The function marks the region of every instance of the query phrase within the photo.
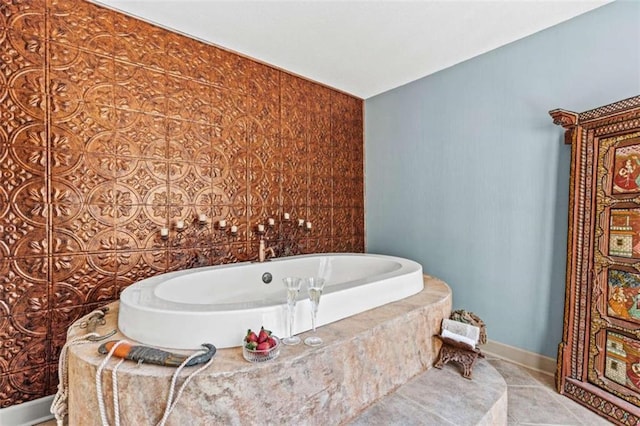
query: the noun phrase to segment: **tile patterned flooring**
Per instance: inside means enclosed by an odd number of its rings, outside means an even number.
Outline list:
[[[488,362],[502,375],[508,386],[508,426],[543,425],[547,426],[556,425],[573,425],[596,426],[612,424],[581,405],[566,397],[559,394],[555,391],[554,378],[549,375],[537,372],[497,358],[488,358]]]
[[[433,425],[454,426],[461,425],[468,426],[481,425],[485,426],[504,425],[507,421],[507,405],[508,401],[507,386],[502,376],[486,360],[479,360],[473,369],[473,380],[468,380],[462,377],[459,365],[454,362],[444,365],[442,369],[432,369],[413,378],[401,386],[394,392],[380,399],[371,405],[347,425],[352,426],[429,426]]]
[[[559,426],[598,426],[611,424],[589,410],[567,398],[558,394],[555,390],[553,376],[533,371],[501,359],[488,357],[487,361],[503,376],[508,388],[508,426]],[[424,424],[436,426],[441,424],[452,425],[448,422],[442,423],[435,418],[428,419],[423,417],[414,421],[399,416],[396,425]],[[55,420],[37,424],[36,426],[56,426]],[[390,425],[395,423],[386,418],[385,425]],[[447,364],[444,368],[457,368]]]

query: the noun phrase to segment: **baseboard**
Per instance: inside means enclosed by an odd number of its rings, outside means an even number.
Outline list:
[[[53,400],[53,395],[49,396],[0,409],[0,425],[9,426],[29,426],[53,419],[54,417],[50,412],[50,407]]]
[[[556,370],[556,359],[545,356],[508,345],[499,342],[488,340],[486,344],[481,346],[482,352],[488,355],[503,359],[525,367],[534,370],[547,374],[554,375]]]

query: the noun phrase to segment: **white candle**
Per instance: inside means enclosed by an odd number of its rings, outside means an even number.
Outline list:
[[[304,219],[298,219],[298,226],[301,227],[304,225]]]
[[[290,220],[290,214],[286,212],[283,215],[283,219],[286,221]]]
[[[169,229],[165,227],[163,227],[160,229],[160,233],[161,237],[167,237],[169,234]]]
[[[270,226],[274,226],[275,224],[275,220],[272,218],[268,218],[268,225]]]
[[[307,229],[311,229],[312,227],[312,223],[309,221],[306,222],[306,227]]]
[[[178,220],[176,223],[176,229],[180,230],[184,228],[185,227],[185,223],[184,220]]]
[[[207,221],[207,217],[206,214],[202,213],[200,215],[199,213],[198,220],[203,223]]]
[[[265,232],[264,231],[264,225],[262,224],[258,224],[257,229],[259,233]]]
[[[226,220],[224,219],[220,219],[222,220],[219,220],[218,224],[220,229],[224,229],[226,226]]]
[[[232,234],[236,234],[238,231],[238,229],[236,225],[232,225],[230,229],[230,230]]]

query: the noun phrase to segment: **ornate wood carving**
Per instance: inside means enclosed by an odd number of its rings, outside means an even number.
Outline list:
[[[565,143],[570,144],[572,140],[573,131],[572,131],[576,124],[578,119],[578,114],[568,111],[560,109],[556,109],[549,112],[553,119],[554,124],[560,125],[566,129],[565,136]]]
[[[458,342],[449,338],[436,335],[443,343],[440,350],[437,361],[434,365],[435,368],[441,368],[450,361],[454,361],[458,363],[462,366],[462,376],[467,379],[472,379],[473,368],[476,362],[478,357],[484,357],[480,350],[472,347],[462,342]]]
[[[636,216],[640,217],[640,178],[636,179],[640,174],[640,152],[640,95],[616,103],[580,113],[557,109],[549,112],[554,122],[566,129],[564,141],[572,144],[567,270],[563,340],[559,345],[556,381],[558,391],[576,400],[616,424],[636,425],[640,419],[640,309],[636,314],[635,304],[640,302],[640,250],[640,232],[636,231]]]

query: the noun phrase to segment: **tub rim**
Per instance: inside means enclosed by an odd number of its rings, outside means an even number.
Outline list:
[[[285,292],[284,287],[273,296],[246,302],[218,303],[190,303],[173,301],[159,297],[153,292],[153,302],[145,304],[141,304],[136,301],[132,293],[156,288],[167,281],[190,275],[203,274],[228,269],[234,269],[247,266],[266,267],[271,264],[285,262],[299,259],[325,257],[358,257],[377,258],[397,262],[400,266],[396,269],[379,274],[353,280],[337,283],[325,289],[324,294],[329,294],[352,287],[372,285],[379,281],[420,271],[422,276],[422,265],[412,260],[395,256],[370,253],[315,253],[269,259],[265,262],[249,261],[200,267],[168,272],[145,278],[132,284],[123,290],[119,298],[121,304],[128,305],[140,310],[159,313],[164,312],[169,313],[180,312],[186,315],[199,315],[206,313],[241,310],[249,312],[260,309],[279,307],[285,303],[283,296]],[[299,301],[307,299],[302,291]]]

